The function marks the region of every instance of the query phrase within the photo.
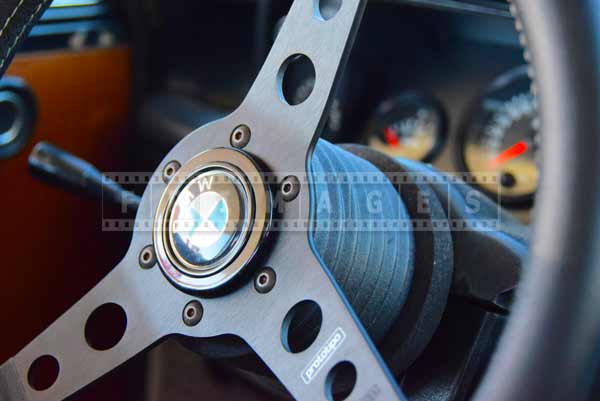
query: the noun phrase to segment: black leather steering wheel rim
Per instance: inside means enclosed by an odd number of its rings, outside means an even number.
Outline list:
[[[51,0],[3,0],[0,4],[0,78],[8,67],[18,47],[27,36],[44,11],[49,7]]]
[[[477,396],[478,400],[494,401],[523,400],[587,400],[593,380],[597,380],[600,340],[600,315],[597,308],[600,303],[600,206],[600,2],[592,0],[572,2],[559,0],[515,0],[515,11],[523,26],[527,50],[530,54],[540,108],[544,142],[542,148],[542,183],[537,197],[529,267],[520,285],[515,306],[495,357]]]
[[[596,0],[581,0],[574,2],[559,0],[515,0],[514,10],[523,26],[524,41],[531,59],[539,97],[544,143],[542,148],[544,177],[537,199],[535,225],[530,264],[519,290],[513,313],[491,366],[475,398],[488,401],[586,400],[598,370],[600,341],[600,314],[596,308],[600,303],[600,217],[600,40],[600,2]],[[51,0],[4,0],[0,6],[0,75],[4,73],[17,48]]]

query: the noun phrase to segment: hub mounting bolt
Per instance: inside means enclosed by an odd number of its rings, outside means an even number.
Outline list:
[[[201,320],[203,316],[203,308],[200,302],[196,300],[191,301],[184,307],[182,315],[183,321],[186,325],[192,327],[197,325]]]
[[[236,148],[241,149],[245,147],[249,143],[251,136],[251,132],[248,126],[244,125],[238,125],[232,132],[230,140],[231,145]]]
[[[162,178],[165,183],[169,183],[177,171],[181,168],[181,164],[179,162],[175,161],[169,161],[171,162],[167,163],[163,171]]]

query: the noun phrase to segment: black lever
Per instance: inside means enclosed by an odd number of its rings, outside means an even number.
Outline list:
[[[75,193],[81,193],[99,199],[105,199],[125,207],[130,211],[136,211],[140,203],[140,197],[134,193],[126,190],[117,183],[103,174],[91,164],[47,142],[40,142],[35,145],[28,159],[28,165],[33,176],[47,183]]]

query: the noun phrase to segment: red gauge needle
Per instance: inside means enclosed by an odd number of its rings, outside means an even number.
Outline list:
[[[386,141],[390,146],[399,146],[400,142],[398,134],[390,127],[386,127],[384,131],[384,138]]]
[[[492,167],[496,167],[500,165],[521,155],[527,151],[528,147],[527,143],[524,141],[519,141],[503,151],[495,157],[495,158],[491,160],[490,164]]]

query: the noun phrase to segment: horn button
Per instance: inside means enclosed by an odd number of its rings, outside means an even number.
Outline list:
[[[168,184],[161,198],[155,219],[154,241],[159,263],[166,276],[176,285],[184,289],[202,291],[214,290],[229,283],[250,264],[269,228],[271,213],[271,194],[257,166],[250,157],[240,151],[229,149],[213,149],[196,156],[181,167]]]
[[[168,234],[169,244],[176,258],[187,266],[190,273],[200,273],[212,270],[211,266],[220,264],[221,260],[234,252],[236,248],[243,244],[249,197],[242,185],[236,177],[224,168],[215,167],[200,172],[187,183],[177,195],[168,216]]]

